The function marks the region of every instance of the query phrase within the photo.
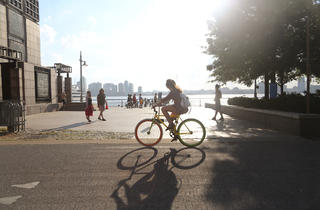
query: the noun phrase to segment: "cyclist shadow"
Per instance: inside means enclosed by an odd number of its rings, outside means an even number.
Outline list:
[[[170,149],[171,151],[167,153],[161,158],[151,163],[141,165],[138,165],[136,161],[135,167],[133,167],[130,176],[126,179],[121,180],[118,185],[117,189],[113,192],[111,196],[117,204],[117,209],[171,209],[172,204],[174,199],[178,193],[181,186],[181,180],[178,180],[175,174],[172,169],[176,167],[182,169],[190,169],[190,166],[185,167],[179,165],[180,161],[174,161],[174,158],[178,152],[174,149]],[[131,179],[134,174],[139,174],[139,171],[143,169],[153,164],[153,169],[137,181],[131,186],[127,183]],[[124,201],[119,195],[119,190],[122,186],[124,188],[125,196],[127,201],[127,205]],[[205,154],[202,150],[203,157],[199,163],[193,165],[195,167],[201,164],[205,158]],[[170,156],[172,165],[170,168]],[[119,165],[118,163],[118,167],[123,170]],[[137,160],[140,158],[137,156]],[[185,150],[186,148],[182,149]]]

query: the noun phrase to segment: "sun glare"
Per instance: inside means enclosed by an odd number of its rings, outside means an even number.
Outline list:
[[[221,15],[227,11],[230,6],[234,3],[236,2],[233,0],[216,0],[214,1],[209,1],[211,2],[210,4],[210,8],[212,8],[212,14],[214,15],[218,14]]]

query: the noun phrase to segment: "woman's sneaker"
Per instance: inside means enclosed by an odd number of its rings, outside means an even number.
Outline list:
[[[166,132],[168,130],[172,130],[174,128],[174,124],[172,123],[171,125],[170,123],[166,129]]]

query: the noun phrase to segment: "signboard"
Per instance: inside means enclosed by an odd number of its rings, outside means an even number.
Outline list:
[[[50,70],[48,69],[43,68],[39,67],[35,67],[35,85],[36,97],[36,101],[51,101],[51,85],[50,80],[51,82],[50,74]]]
[[[49,96],[49,77],[48,73],[38,72],[37,73],[37,96],[43,98],[48,98]]]

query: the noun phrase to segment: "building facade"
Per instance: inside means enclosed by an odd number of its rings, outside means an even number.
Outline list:
[[[105,92],[106,95],[109,96],[116,96],[117,94],[117,85],[116,85],[112,83],[105,83],[103,86],[103,88]]]
[[[124,83],[123,85],[123,83],[119,83],[118,86],[118,95],[125,95]]]
[[[48,111],[58,106],[58,93],[63,91],[60,73],[57,77],[56,68],[48,68],[41,66],[40,38],[39,15],[39,0],[0,0],[0,101],[11,100],[23,102],[26,108],[26,114],[30,114]],[[71,78],[65,79],[66,89],[71,88]],[[61,87],[58,87],[58,82]]]
[[[98,95],[100,90],[102,87],[102,83],[98,82],[94,83],[90,83],[88,87],[88,89],[91,93],[92,96],[96,96]]]

